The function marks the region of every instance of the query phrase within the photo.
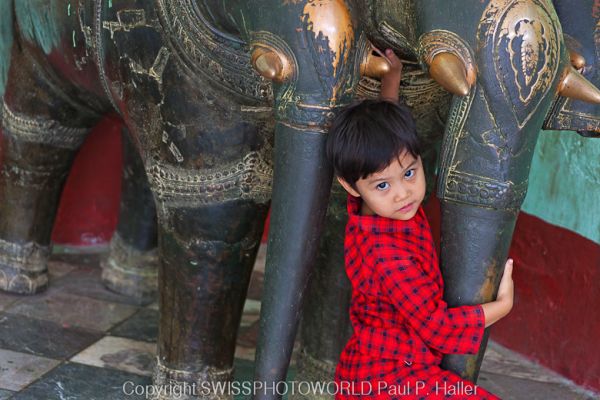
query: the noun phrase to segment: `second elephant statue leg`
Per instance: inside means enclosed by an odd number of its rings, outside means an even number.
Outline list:
[[[123,162],[122,185],[118,227],[111,240],[109,257],[102,264],[103,269],[102,278],[103,282],[109,289],[137,300],[142,304],[150,302],[156,297],[158,268],[156,209],[142,161],[125,128],[122,137]]]
[[[47,261],[51,250],[50,239],[62,188],[77,151],[100,116],[77,100],[79,93],[76,88],[61,83],[57,77],[42,66],[26,44],[14,46],[6,91],[4,96],[2,124],[4,134],[0,146],[3,156],[0,178],[0,289],[14,293],[33,294],[45,289],[48,282]]]

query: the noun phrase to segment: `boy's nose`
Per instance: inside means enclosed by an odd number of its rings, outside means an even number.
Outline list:
[[[403,201],[409,197],[410,193],[411,192],[407,189],[402,187],[398,187],[395,193],[394,201],[399,202]]]

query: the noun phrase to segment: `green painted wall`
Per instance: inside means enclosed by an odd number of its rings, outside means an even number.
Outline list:
[[[573,231],[595,242],[600,244],[600,139],[584,138],[573,132],[559,131],[542,131],[536,148],[530,173],[528,193],[522,208],[524,212],[534,215],[552,224],[560,226]]]
[[[4,94],[5,88],[10,62],[10,56],[13,40],[13,12],[12,1],[6,0],[0,0],[0,97]]]

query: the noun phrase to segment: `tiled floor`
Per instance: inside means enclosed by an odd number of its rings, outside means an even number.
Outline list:
[[[143,395],[130,394],[137,385],[150,385],[154,361],[158,312],[156,304],[144,307],[133,304],[126,298],[108,291],[100,283],[99,255],[58,255],[50,264],[50,288],[43,294],[28,297],[0,293],[0,399],[31,400],[72,400],[77,399],[94,400],[143,399]],[[556,400],[600,398],[590,393],[584,393],[560,377],[491,342],[486,354],[479,381],[480,385],[507,400]],[[244,310],[236,352],[236,380],[251,381],[260,306],[265,249],[261,249]]]

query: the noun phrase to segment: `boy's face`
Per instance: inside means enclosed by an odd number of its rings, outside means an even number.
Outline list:
[[[410,153],[405,151],[382,171],[372,174],[365,178],[356,181],[356,191],[343,179],[337,178],[343,187],[353,196],[362,198],[363,202],[361,215],[377,215],[398,220],[410,220],[416,213],[425,196],[426,184],[421,158],[414,158]]]

